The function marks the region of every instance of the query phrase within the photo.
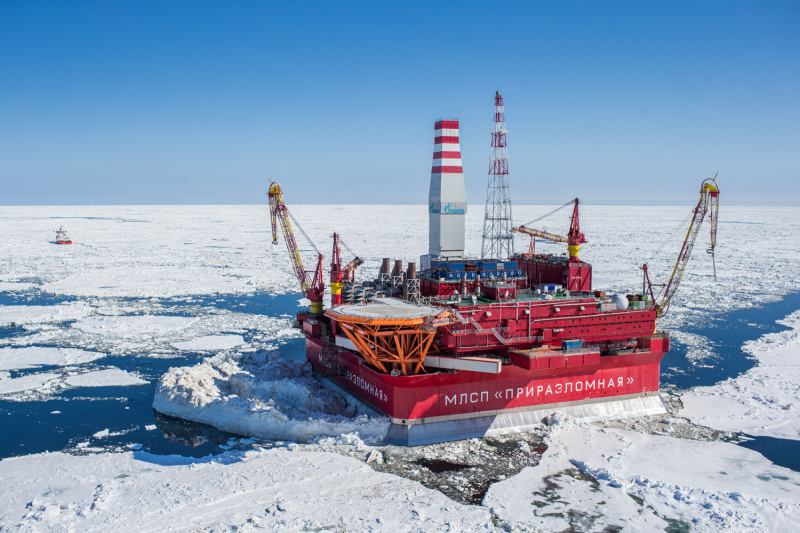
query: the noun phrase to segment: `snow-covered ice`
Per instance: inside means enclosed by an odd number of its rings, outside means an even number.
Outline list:
[[[0,523],[25,531],[200,531],[321,531],[450,532],[495,531],[487,508],[456,504],[440,493],[400,477],[379,473],[357,460],[322,452],[293,452],[281,449],[228,453],[213,458],[197,459],[133,452],[79,456],[51,453],[0,460],[0,473],[5,494],[0,502]]]
[[[333,437],[355,432],[366,441],[381,441],[388,429],[388,419],[370,417],[365,414],[357,416],[355,409],[347,405],[340,395],[322,388],[313,378],[308,364],[281,359],[275,351],[243,354],[222,354],[208,358],[196,366],[173,368],[163,376],[156,391],[153,406],[158,411],[165,414],[208,424],[229,432],[278,440],[308,442],[320,436]]]
[[[25,530],[126,530],[153,523],[153,528],[325,530],[448,530],[502,529],[533,530],[526,523],[561,529],[573,519],[579,531],[624,525],[626,530],[663,529],[671,519],[689,523],[694,531],[787,530],[797,521],[797,474],[775,466],[758,454],[727,443],[691,441],[618,430],[554,426],[542,463],[492,486],[483,506],[461,507],[434,491],[394,476],[375,473],[361,462],[329,453],[279,450],[228,453],[216,459],[166,458],[131,452],[83,457],[49,454],[0,460],[0,478],[14,487],[0,503],[0,522]],[[231,350],[189,367],[173,369],[161,378],[154,404],[161,411],[244,434],[299,441],[330,450],[353,447],[374,466],[392,456],[369,445],[385,432],[386,421],[357,415],[335,397],[317,389],[297,362],[284,367],[259,358],[283,340],[298,336],[289,316],[276,317],[214,308],[192,300],[250,293],[297,293],[297,282],[284,246],[270,246],[267,205],[249,206],[0,207],[5,254],[0,261],[0,290],[16,295],[44,291],[78,300],[55,305],[0,305],[0,327],[22,325],[0,340],[7,349],[58,347],[99,354],[153,358],[187,356],[187,352]],[[702,252],[708,229],[702,231],[687,273],[661,327],[671,329],[696,363],[715,364],[718,359],[706,338],[680,330],[730,310],[755,306],[800,289],[800,208],[724,206],[720,222],[716,261],[718,282],[713,283],[711,259]],[[710,427],[787,438],[797,438],[797,316],[786,318],[792,330],[745,346],[760,364],[740,378],[683,395],[684,415]],[[670,272],[684,232],[671,232],[693,207],[694,197],[684,206],[582,206],[581,222],[588,241],[580,256],[594,267],[594,287],[609,292],[630,292],[641,288],[641,265],[666,242],[665,252],[649,261],[651,280],[664,281]],[[289,206],[320,249],[330,249],[329,233],[337,229],[352,250],[367,261],[356,277],[374,278],[383,256],[415,262],[427,248],[426,206],[359,206],[356,218],[352,206]],[[42,352],[23,361],[6,351],[7,370],[0,370],[0,391],[4,400],[37,391],[47,397],[75,383],[120,383],[94,364]],[[480,255],[483,206],[470,206],[467,216],[467,254]],[[53,230],[64,222],[77,244],[60,248],[50,243]],[[552,207],[515,205],[516,223],[533,219]],[[10,375],[42,364],[64,367],[57,371]],[[548,229],[568,228],[568,214],[547,222]],[[540,243],[541,250],[562,253],[564,247]],[[83,452],[97,451],[90,439],[78,446]],[[780,235],[779,249],[763,235]],[[162,300],[179,297],[179,308]],[[94,433],[113,432],[102,425]]]
[[[696,441],[627,431],[566,424],[566,427],[556,427],[546,440],[548,448],[538,466],[527,468],[514,477],[495,484],[490,488],[484,502],[498,517],[511,523],[526,522],[550,531],[604,531],[619,528],[623,531],[663,531],[671,521],[683,522],[696,532],[743,531],[791,531],[800,521],[800,474],[772,464],[757,452],[729,443]]]
[[[25,347],[23,348],[0,348],[0,370],[14,370],[29,369],[46,366],[63,366],[87,363],[102,358],[106,354],[72,348],[50,347]]]
[[[172,346],[181,350],[194,351],[207,351],[228,350],[246,343],[241,335],[211,335],[194,339],[189,341],[177,342],[172,343]]]
[[[93,371],[67,377],[65,383],[70,386],[80,387],[128,386],[147,384],[149,382],[118,368],[109,368],[109,369]]]
[[[91,307],[83,302],[70,302],[50,306],[28,305],[22,305],[0,306],[0,326],[7,325],[13,323],[19,325],[36,323],[59,322],[81,318],[86,316],[91,312]]]
[[[14,281],[8,280],[10,281],[0,281],[0,291],[5,292],[25,291],[33,288],[36,286],[34,283],[26,282]]]
[[[741,431],[751,435],[800,440],[800,310],[777,322],[791,329],[764,335],[757,340],[745,344],[743,349],[758,360],[758,365],[741,375],[709,387],[697,387],[682,395],[683,408],[680,414],[698,424],[725,431]]]
[[[59,383],[62,376],[61,374],[49,372],[40,373],[14,378],[0,376],[0,396],[32,390],[37,390],[45,388],[53,388]]]
[[[149,337],[162,335],[168,332],[180,331],[188,327],[198,319],[194,317],[162,316],[152,316],[148,315],[140,316],[97,316],[80,319],[74,323],[73,327],[87,333],[120,339],[127,339],[145,336]]]
[[[281,293],[298,291],[289,256],[283,246],[270,246],[267,204],[244,206],[138,206],[0,207],[0,221],[5,226],[4,243],[5,260],[0,271],[0,282],[39,279],[38,288],[58,294],[93,297],[123,297],[144,298],[263,291]],[[693,316],[712,306],[716,309],[747,306],[800,288],[800,262],[795,258],[800,231],[800,218],[797,207],[724,206],[717,244],[717,285],[712,282],[712,265],[707,255],[699,252],[708,236],[704,230],[670,313]],[[595,284],[598,289],[629,292],[641,286],[641,272],[638,267],[666,242],[665,251],[650,262],[651,276],[662,281],[672,268],[683,234],[672,231],[683,221],[697,199],[690,198],[684,206],[598,206],[588,198],[581,211],[581,225],[588,242],[581,249],[581,258],[594,265]],[[359,206],[356,218],[351,206],[290,205],[293,214],[320,249],[329,249],[331,228],[337,229],[353,251],[368,262],[360,269],[368,277],[376,276],[382,256],[416,262],[427,249],[427,211],[425,206]],[[483,209],[478,204],[467,211],[466,254],[480,256]],[[76,236],[76,246],[56,247],[48,239],[53,227],[64,222]],[[518,222],[525,222],[553,209],[549,206],[516,205],[513,209]],[[568,213],[562,212],[546,222],[549,229],[569,228]],[[762,236],[780,234],[783,246],[777,248]],[[562,253],[564,247],[543,244],[541,249]],[[519,236],[515,246],[525,247],[528,240]],[[391,231],[391,242],[379,236]]]

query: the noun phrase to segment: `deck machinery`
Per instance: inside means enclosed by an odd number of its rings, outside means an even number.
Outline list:
[[[664,295],[655,294],[647,276],[642,294],[608,296],[591,288],[592,266],[578,259],[579,244],[586,242],[579,225],[576,199],[568,240],[569,256],[523,253],[503,262],[452,258],[431,261],[430,267],[417,273],[412,262],[405,274],[397,263],[391,275],[382,269],[378,279],[364,283],[342,281],[337,264],[331,264],[332,278],[343,285],[341,298],[327,311],[316,305],[296,317],[305,337],[307,358],[323,381],[351,394],[376,412],[389,416],[392,422],[385,441],[392,444],[417,445],[528,430],[556,411],[587,420],[660,414],[666,410],[659,392],[660,361],[671,345],[668,333],[657,331],[656,319],[664,313],[677,286],[704,216],[711,218],[712,252],[715,240],[718,191],[715,180],[706,180],[680,255]],[[311,276],[298,276],[301,282]]]

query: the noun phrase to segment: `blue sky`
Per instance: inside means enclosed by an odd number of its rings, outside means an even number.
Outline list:
[[[586,203],[694,202],[701,181],[718,171],[721,190],[727,202],[800,203],[800,2],[201,2],[46,2],[6,0],[0,6],[0,205],[264,203],[268,176],[281,182],[290,203],[426,203],[436,118],[447,116],[461,120],[461,145],[469,203],[484,203],[494,90],[505,96],[512,200],[518,204],[561,203],[579,195]]]

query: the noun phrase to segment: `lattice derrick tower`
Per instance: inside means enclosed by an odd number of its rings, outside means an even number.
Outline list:
[[[506,143],[506,133],[503,98],[498,91],[495,96],[495,109],[491,133],[492,137],[492,149],[488,182],[481,256],[485,259],[506,259],[513,256],[512,209],[509,189],[508,170],[508,161]]]

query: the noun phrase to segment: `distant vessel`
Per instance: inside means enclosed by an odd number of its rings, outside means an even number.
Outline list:
[[[66,230],[65,230],[62,225],[56,233],[56,244],[66,245],[74,243],[69,237]]]

